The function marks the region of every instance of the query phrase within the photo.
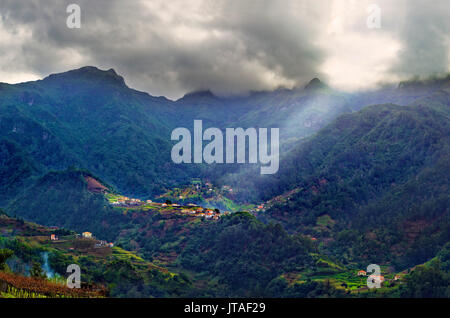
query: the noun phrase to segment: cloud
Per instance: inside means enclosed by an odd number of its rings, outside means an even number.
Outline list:
[[[398,59],[390,71],[404,78],[413,76],[426,77],[433,75],[440,75],[449,71],[449,51],[450,11],[449,2],[445,0],[437,0],[432,2],[421,0],[411,0],[404,8],[404,12],[401,29],[399,35],[402,40],[402,47],[398,54]]]
[[[10,82],[28,80],[87,65],[94,65],[104,69],[113,68],[126,79],[127,85],[153,94],[177,98],[192,90],[209,89],[218,94],[231,94],[284,87],[302,86],[313,77],[318,77],[340,88],[353,89],[372,85],[379,81],[410,75],[415,72],[422,74],[448,70],[448,42],[440,41],[447,37],[448,13],[440,5],[423,10],[424,2],[415,0],[408,8],[404,2],[378,1],[382,11],[382,29],[370,30],[366,28],[367,8],[371,1],[338,0],[331,2],[323,0],[310,1],[228,0],[151,0],[147,1],[89,0],[0,0],[0,42],[9,44],[0,47],[0,81]],[[74,2],[81,6],[81,29],[66,28],[67,5]],[[429,51],[420,46],[421,39],[425,39]],[[421,64],[408,68],[408,62]],[[416,31],[424,21],[426,26]]]

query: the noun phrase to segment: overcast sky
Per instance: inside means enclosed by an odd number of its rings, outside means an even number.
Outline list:
[[[312,0],[308,1],[228,0],[127,0],[0,0],[0,81],[11,83],[40,79],[50,74],[90,65],[105,69],[113,68],[123,76],[130,87],[175,99],[192,90],[209,89],[218,94],[234,94],[248,91],[300,86],[317,76],[335,88],[349,90],[369,88],[382,82],[390,82],[415,76],[426,76],[443,74],[449,72],[450,20],[449,0],[370,0]],[[81,29],[68,29],[66,8],[73,2],[81,7]],[[374,11],[369,10],[371,3],[380,7],[381,28],[368,28],[367,19]]]

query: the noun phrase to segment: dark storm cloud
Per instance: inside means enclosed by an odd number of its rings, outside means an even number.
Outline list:
[[[74,1],[55,0],[37,1],[0,0],[3,26],[12,31],[22,27],[32,31],[32,36],[25,38],[20,54],[22,64],[30,71],[43,75],[89,64],[106,68],[113,67],[126,78],[131,86],[158,94],[178,96],[187,91],[201,89],[211,89],[218,93],[233,93],[259,89],[270,89],[280,85],[296,85],[318,75],[317,68],[322,59],[322,52],[311,43],[317,28],[307,15],[319,9],[312,6],[293,6],[287,1],[205,1],[199,2],[181,1],[172,6],[163,2],[119,1],[77,1],[81,8],[82,18],[82,29],[67,29],[66,24],[66,6]]]
[[[397,74],[404,77],[438,75],[448,72],[449,62],[449,42],[450,20],[450,5],[448,0],[438,0],[434,1],[418,0],[412,0],[407,2],[404,8],[405,12],[402,26],[400,30],[400,37],[403,47],[399,53],[397,63],[393,66],[392,71]]]
[[[336,56],[336,49],[332,44],[327,45],[326,31],[330,18],[330,2],[323,0],[314,1],[222,0],[157,1],[81,0],[0,0],[0,41],[5,41],[0,48],[0,81],[8,81],[7,74],[21,73],[42,76],[87,65],[93,65],[105,69],[113,68],[125,78],[129,86],[157,95],[164,95],[175,98],[191,90],[210,89],[219,94],[240,93],[250,90],[272,89],[278,86],[293,86],[302,85],[315,76],[327,81],[327,72],[322,67],[329,56]],[[396,12],[402,18],[405,7],[393,5],[391,10],[385,10],[392,2],[383,2],[381,11],[389,15],[382,21],[391,21],[392,28],[383,30],[399,40],[403,46],[395,65],[391,68],[396,75],[424,74],[441,70],[448,71],[448,42],[443,41],[448,30],[448,11],[443,7],[445,1],[435,7],[425,8],[425,2],[415,1],[408,5],[408,13],[400,26],[396,21]],[[81,29],[70,29],[66,27],[66,8],[71,2],[81,6]],[[357,24],[364,25],[365,3],[358,10]],[[346,7],[347,1],[338,1],[338,5]]]

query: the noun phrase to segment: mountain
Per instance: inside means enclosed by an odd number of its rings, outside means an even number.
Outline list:
[[[407,81],[401,84],[353,94],[336,91],[314,78],[303,88],[256,92],[238,96],[217,96],[209,91],[192,92],[175,102],[128,88],[125,79],[112,70],[103,71],[91,66],[79,69],[49,76],[43,80],[12,85],[0,83],[0,203],[9,215],[48,226],[57,226],[80,232],[88,231],[129,251],[144,261],[181,275],[176,281],[156,275],[156,280],[167,280],[170,289],[148,287],[152,278],[125,263],[110,270],[102,268],[106,276],[125,280],[125,284],[115,291],[115,295],[258,297],[340,296],[373,295],[365,286],[364,278],[356,277],[354,273],[372,263],[381,265],[390,282],[379,295],[405,295],[404,286],[418,286],[417,280],[424,275],[444,276],[438,263],[445,260],[449,236],[450,93],[449,78]],[[258,165],[214,165],[174,164],[170,158],[172,130],[177,127],[191,128],[195,119],[202,119],[205,127],[271,127],[280,128],[280,171],[274,175],[260,175]],[[245,210],[213,220],[192,215],[185,193],[195,196],[197,205],[215,196],[224,204]],[[181,206],[156,204],[115,206],[112,199],[126,196],[143,199],[180,200]],[[411,281],[394,282],[394,276],[420,264],[426,267],[410,277]],[[103,274],[92,269],[97,279],[106,282]],[[146,282],[136,289],[132,285],[140,278]],[[19,228],[12,237],[19,235],[24,228]]]
[[[328,87],[319,80],[321,79],[315,78],[311,80],[305,87],[306,90],[314,90],[327,88]]]
[[[282,144],[292,143],[318,130],[339,114],[349,110],[345,105],[346,96],[328,88],[318,89],[281,89],[271,92],[252,92],[246,96],[216,96],[209,91],[189,93],[175,103],[163,97],[156,97],[129,88],[124,79],[112,69],[105,71],[89,66],[75,70],[50,75],[42,80],[11,85],[0,84],[0,143],[10,145],[9,149],[33,167],[33,173],[13,182],[25,183],[29,176],[40,176],[52,170],[63,170],[71,166],[88,169],[122,192],[143,197],[152,197],[174,186],[188,183],[191,177],[212,177],[209,166],[173,164],[169,154],[173,143],[170,139],[171,131],[178,126],[192,129],[194,119],[203,119],[205,128],[211,126],[223,129],[227,127],[280,127]],[[224,173],[241,167],[226,167]],[[8,165],[6,154],[1,160],[6,160],[2,165]]]
[[[11,85],[3,85],[0,97],[0,128],[2,142],[15,143],[26,158],[42,173],[52,170],[62,170],[72,165],[89,169],[120,189],[145,196],[155,194],[165,186],[185,180],[189,170],[172,164],[170,157],[171,142],[170,137],[171,128],[170,119],[174,113],[175,109],[171,102],[164,98],[153,97],[147,94],[130,89],[126,86],[123,78],[116,74],[114,70],[102,71],[93,67],[86,67],[60,74],[51,75],[40,81]]]
[[[373,263],[395,260],[399,266],[407,267],[428,260],[447,242],[449,235],[449,196],[450,120],[447,108],[440,111],[428,106],[401,106],[389,104],[369,106],[358,112],[341,116],[321,131],[291,151],[284,159],[278,175],[258,179],[251,188],[261,190],[263,198],[269,199],[265,218],[280,221],[289,229],[305,233],[327,240],[329,252],[340,256],[342,261],[352,261],[355,255],[367,257]],[[347,234],[345,244],[338,239]],[[360,239],[359,252],[354,241]]]
[[[87,178],[91,178],[94,176],[87,171],[83,171],[74,169],[69,169],[65,171],[50,172],[35,180],[33,184],[22,191],[15,199],[11,201],[7,209],[10,215],[16,215],[21,217],[44,225],[68,228],[80,232],[88,231],[96,234],[100,237],[112,241],[117,238],[120,229],[127,225],[127,218],[120,214],[114,213],[106,203],[103,195],[89,190]]]

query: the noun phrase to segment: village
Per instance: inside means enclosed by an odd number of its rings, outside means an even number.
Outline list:
[[[188,203],[196,203],[197,206],[206,206],[210,208],[219,208],[221,211],[234,212],[246,211],[256,216],[259,213],[265,211],[265,203],[242,203],[237,202],[237,192],[229,185],[214,186],[211,182],[198,179],[191,180],[191,184],[180,188],[174,188],[159,196],[155,199],[168,199],[172,201],[180,202],[180,205],[188,205]]]
[[[166,212],[170,212],[179,215],[185,215],[202,218],[214,220],[218,220],[222,216],[230,213],[227,211],[222,213],[217,209],[204,208],[195,204],[190,203],[181,205],[182,204],[173,203],[169,200],[163,203],[155,202],[151,200],[142,200],[135,198],[130,198],[125,196],[109,194],[108,193],[107,197],[111,206],[119,208],[131,209],[140,208],[144,210],[163,210]]]
[[[98,240],[94,237],[92,233],[87,231],[80,234],[75,234],[73,238],[70,241],[82,240],[83,239],[86,241],[93,241],[94,243],[93,247],[96,248],[112,248],[114,247],[114,243],[105,241],[106,240]],[[50,236],[50,240],[53,244],[54,243],[60,242],[60,237],[55,234],[51,234]],[[69,237],[65,237],[61,239],[67,241]],[[67,249],[71,250],[74,250],[74,247],[70,247]]]
[[[381,284],[386,281],[386,277],[380,274],[379,275],[373,274],[369,274],[365,271],[363,270],[359,270],[358,272],[357,270],[356,276],[361,277],[369,277],[367,278],[372,280],[370,281],[375,284]],[[390,278],[388,281],[397,281],[401,280],[401,275],[397,274],[394,274],[391,280]]]

